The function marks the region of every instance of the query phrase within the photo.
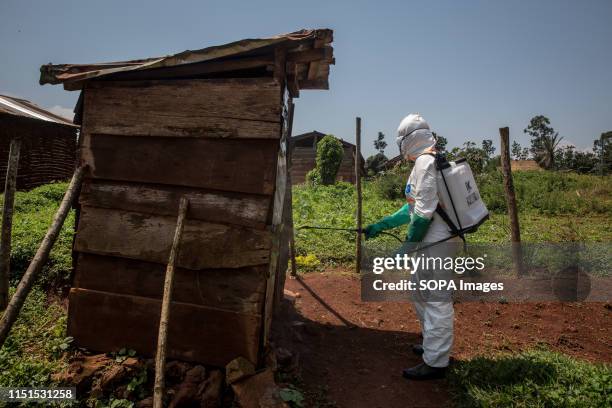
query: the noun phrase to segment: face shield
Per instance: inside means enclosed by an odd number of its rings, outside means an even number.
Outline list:
[[[435,137],[429,129],[418,129],[405,136],[397,138],[398,145],[401,155],[406,159],[414,158],[419,156],[429,149],[434,147],[436,143]]]
[[[435,146],[435,138],[431,132],[428,124],[420,114],[410,114],[401,121],[398,130],[397,143],[401,154],[406,159],[417,157],[425,152],[426,150]]]

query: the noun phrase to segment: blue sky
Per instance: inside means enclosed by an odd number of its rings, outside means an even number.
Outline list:
[[[39,65],[47,63],[89,63],[157,56],[224,43],[248,37],[263,37],[305,28],[334,28],[336,65],[332,67],[329,91],[303,91],[296,103],[295,134],[316,129],[353,141],[355,116],[363,117],[364,154],[373,153],[372,142],[378,131],[386,133],[388,144],[387,156],[398,154],[393,135],[402,117],[411,112],[419,112],[430,122],[432,129],[447,137],[451,146],[460,145],[466,140],[498,139],[498,127],[510,126],[512,138],[526,145],[529,139],[522,131],[532,116],[545,113],[564,139],[582,148],[591,147],[593,139],[612,128],[612,1],[403,1],[172,1],[56,1],[3,0],[0,4],[0,92],[23,97],[55,111],[71,110],[79,94],[65,91],[61,86],[38,85]]]

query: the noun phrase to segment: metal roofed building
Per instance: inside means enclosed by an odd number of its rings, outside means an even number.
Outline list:
[[[23,190],[29,189],[55,181],[67,180],[72,176],[75,167],[77,136],[78,127],[68,120],[52,113],[26,100],[0,94],[0,126],[2,133],[0,140],[0,173],[4,179],[6,172],[11,139],[18,137],[22,139],[17,178],[17,188]]]

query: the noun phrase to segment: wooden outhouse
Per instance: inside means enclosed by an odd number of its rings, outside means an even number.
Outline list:
[[[48,183],[70,179],[75,168],[77,137],[78,127],[68,120],[44,109],[29,101],[0,94],[0,176],[3,182],[6,173],[11,139],[17,137],[21,139],[20,157],[17,174],[17,189],[26,190]]]
[[[303,89],[328,89],[329,64],[333,64],[331,29],[301,31],[265,39],[251,39],[160,58],[89,65],[48,65],[41,67],[41,83],[63,83],[67,90],[81,90],[76,119],[83,125],[78,161],[90,167],[80,195],[75,243],[75,276],[69,299],[68,331],[77,345],[104,352],[127,347],[150,356],[155,350],[165,269],[174,232],[180,197],[187,196],[190,205],[179,254],[169,328],[169,357],[221,366],[240,355],[257,364],[267,343],[275,297],[282,289],[287,260],[284,221],[291,206],[285,198],[287,174],[288,103]]]
[[[327,134],[317,131],[306,133],[292,137],[290,141],[291,151],[291,180],[292,184],[299,184],[304,182],[306,178],[306,174],[316,166],[316,159],[317,143]],[[355,183],[355,158],[356,146],[344,140],[340,139],[343,146],[343,158],[336,177],[336,181],[343,181],[351,183]],[[364,163],[363,156],[360,163]],[[362,175],[366,174],[362,168]]]

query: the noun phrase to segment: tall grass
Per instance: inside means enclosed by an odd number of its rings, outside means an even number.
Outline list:
[[[58,208],[67,187],[68,183],[54,183],[39,187],[27,192],[16,192],[15,209],[13,221],[11,267],[11,280],[14,284],[21,278],[35,254]],[[46,288],[57,287],[68,284],[72,262],[71,253],[74,224],[74,212],[71,211],[50,254],[49,259],[36,283]]]

